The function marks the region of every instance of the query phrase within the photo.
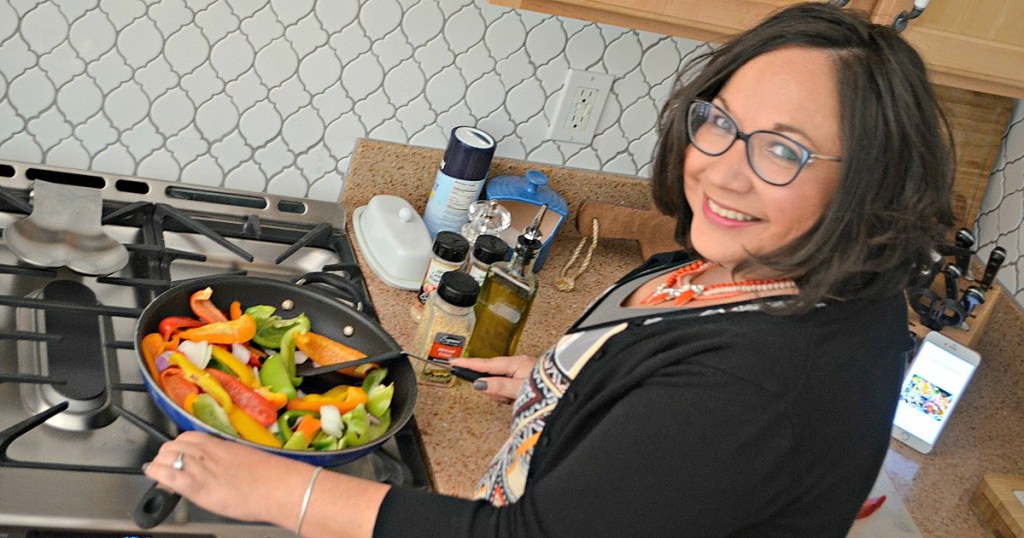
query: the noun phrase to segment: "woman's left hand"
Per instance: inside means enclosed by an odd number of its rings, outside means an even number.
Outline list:
[[[248,521],[261,521],[288,527],[297,520],[302,494],[309,480],[312,469],[309,465],[270,454],[238,443],[227,441],[200,432],[184,432],[174,440],[163,444],[154,460],[143,468],[145,475],[166,489],[182,495],[206,510],[237,519]],[[177,470],[173,464],[180,455],[183,463]],[[266,507],[277,507],[271,510]]]

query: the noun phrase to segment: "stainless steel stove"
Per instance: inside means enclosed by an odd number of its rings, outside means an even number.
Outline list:
[[[110,275],[90,276],[63,267],[43,268],[22,262],[3,241],[0,245],[0,537],[210,536],[223,537],[292,536],[289,532],[271,526],[230,521],[182,501],[166,522],[148,532],[136,527],[131,513],[151,482],[141,474],[141,465],[155,457],[162,436],[173,437],[178,431],[150,400],[136,366],[132,337],[136,318],[152,298],[178,281],[226,272],[293,281],[305,273],[326,272],[349,281],[342,295],[351,303],[362,303],[366,313],[376,316],[344,229],[345,213],[339,204],[58,168],[0,161],[0,227],[5,231],[32,212],[35,180],[98,190],[102,196],[102,231],[127,248],[128,265]],[[421,488],[431,488],[414,419],[378,451],[334,470],[376,480]]]

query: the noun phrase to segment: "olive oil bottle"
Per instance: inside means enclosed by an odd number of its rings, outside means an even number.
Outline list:
[[[514,354],[537,292],[537,279],[533,272],[533,264],[542,246],[542,239],[539,227],[547,208],[544,204],[533,221],[518,238],[511,260],[492,264],[487,273],[474,309],[476,323],[464,356],[489,358]]]

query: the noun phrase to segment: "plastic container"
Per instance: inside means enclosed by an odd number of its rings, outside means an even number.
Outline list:
[[[400,197],[388,195],[376,195],[365,206],[356,208],[352,218],[356,241],[372,271],[386,284],[399,289],[412,290],[419,289],[431,255],[431,238],[420,216],[408,202]]]
[[[447,362],[451,358],[462,356],[475,325],[474,305],[477,299],[480,288],[476,281],[466,273],[451,271],[443,274],[436,291],[430,296],[413,340],[413,352],[421,357]],[[424,363],[419,374],[419,380],[424,383],[447,386],[451,385],[455,379],[448,369]]]
[[[466,265],[466,272],[482,285],[489,269],[493,263],[507,260],[510,247],[506,242],[496,235],[485,234],[477,237]]]
[[[450,271],[458,271],[464,264],[468,255],[469,245],[465,238],[454,232],[442,231],[437,235],[432,248],[432,254],[429,261],[420,286],[418,299],[420,305],[426,304],[429,297],[437,288],[444,273]]]
[[[468,209],[473,202],[477,201],[484,187],[484,182],[490,167],[496,144],[494,138],[482,130],[468,126],[458,126],[451,131],[450,140],[434,182],[423,216],[424,221],[431,236],[435,238],[440,231],[459,232],[464,224],[468,223]]]
[[[511,213],[511,225],[499,235],[510,245],[516,244],[519,236],[531,223],[541,206],[546,204],[548,209],[540,225],[540,231],[542,238],[542,246],[534,263],[533,272],[541,271],[555,236],[568,214],[568,205],[563,198],[548,186],[548,179],[541,171],[529,170],[522,176],[498,176],[491,178],[486,187],[486,199],[497,201]]]

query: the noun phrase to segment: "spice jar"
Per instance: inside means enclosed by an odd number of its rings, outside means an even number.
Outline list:
[[[466,272],[471,276],[482,286],[488,270],[493,263],[506,260],[510,246],[506,242],[496,235],[485,234],[478,236],[475,243],[471,254],[466,266]]]
[[[454,271],[444,272],[441,277],[436,291],[430,295],[419,324],[411,347],[414,353],[422,357],[446,363],[450,358],[463,356],[464,350],[475,325],[475,317],[473,309],[480,289],[476,281],[466,273]],[[454,382],[454,378],[448,369],[429,364],[424,364],[419,376],[420,381],[424,383],[449,386]]]
[[[468,241],[457,232],[443,231],[438,233],[432,248],[432,254],[421,284],[418,297],[420,305],[425,305],[429,297],[438,286],[442,275],[446,272],[458,270],[465,262],[469,248]]]

